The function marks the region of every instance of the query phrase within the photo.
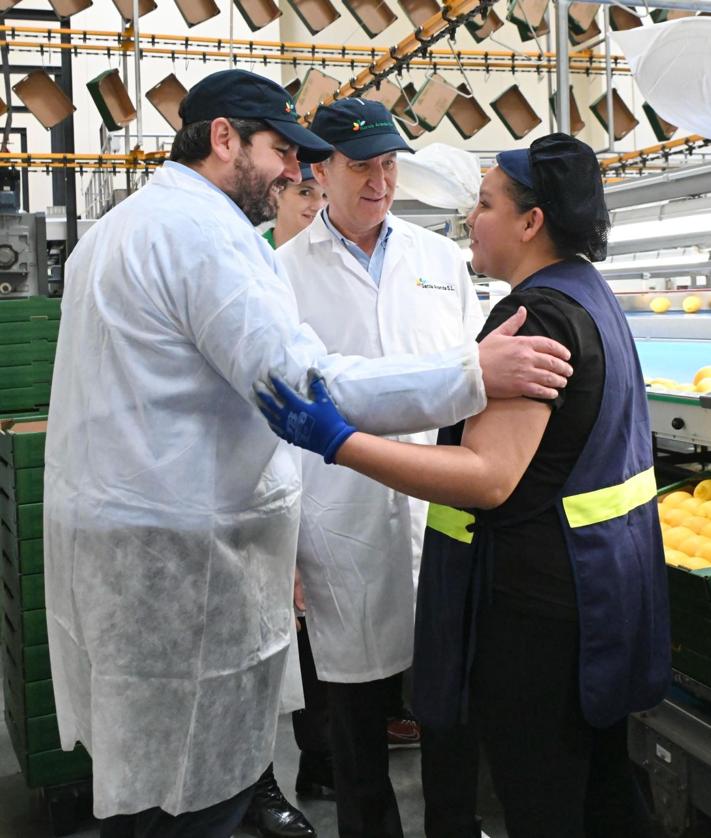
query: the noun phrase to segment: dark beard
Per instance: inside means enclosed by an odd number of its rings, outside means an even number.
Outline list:
[[[225,190],[228,195],[244,213],[252,224],[256,226],[261,223],[275,218],[277,210],[276,193],[288,183],[288,179],[282,177],[269,181],[254,169],[250,154],[243,146],[244,153],[234,162],[234,180],[231,189]]]

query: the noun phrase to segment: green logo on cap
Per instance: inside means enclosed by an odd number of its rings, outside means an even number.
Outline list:
[[[384,128],[393,129],[393,124],[389,121],[378,121],[367,123],[366,120],[357,120],[352,122],[352,132],[359,132],[373,129]]]
[[[285,112],[288,114],[294,114],[296,113],[296,109],[294,103],[290,101],[286,101],[285,106]]]

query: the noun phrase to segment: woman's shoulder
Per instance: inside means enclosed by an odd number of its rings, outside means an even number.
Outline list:
[[[485,325],[484,335],[496,328],[517,311],[520,306],[526,307],[527,317],[518,334],[525,335],[542,335],[563,342],[562,337],[569,337],[572,331],[587,333],[596,329],[593,319],[581,305],[560,291],[544,287],[533,287],[513,291],[493,308]]]

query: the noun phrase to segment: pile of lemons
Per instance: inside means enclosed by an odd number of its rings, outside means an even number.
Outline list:
[[[658,506],[663,539],[666,564],[684,567],[693,570],[711,568],[711,480],[707,479],[698,483],[692,494],[686,491],[675,491],[665,496]]]
[[[675,380],[667,378],[659,378],[645,379],[645,384],[652,389],[666,390],[696,394],[711,393],[711,366],[703,366],[695,374],[692,382],[684,383],[680,383]]]

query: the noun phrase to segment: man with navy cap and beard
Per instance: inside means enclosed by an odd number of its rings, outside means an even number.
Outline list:
[[[566,357],[561,346],[500,333],[478,347],[474,342],[424,358],[403,355],[396,363],[330,355],[311,328],[300,325],[293,292],[274,252],[252,226],[273,215],[274,186],[299,179],[299,160],[318,163],[332,148],[298,123],[290,96],[275,82],[243,70],[225,70],[206,77],[191,89],[181,104],[182,121],[168,162],[139,190],[99,220],[81,240],[68,260],[45,449],[44,535],[48,636],[61,744],[66,751],[83,742],[93,759],[94,810],[105,838],[229,838],[241,820],[257,781],[272,760],[281,687],[293,616],[291,604],[301,492],[299,454],[274,437],[255,405],[253,383],[273,370],[302,390],[310,368],[319,367],[342,408],[358,425],[379,435],[445,425],[483,409],[486,388],[508,395],[563,386],[570,367],[547,352]]]

